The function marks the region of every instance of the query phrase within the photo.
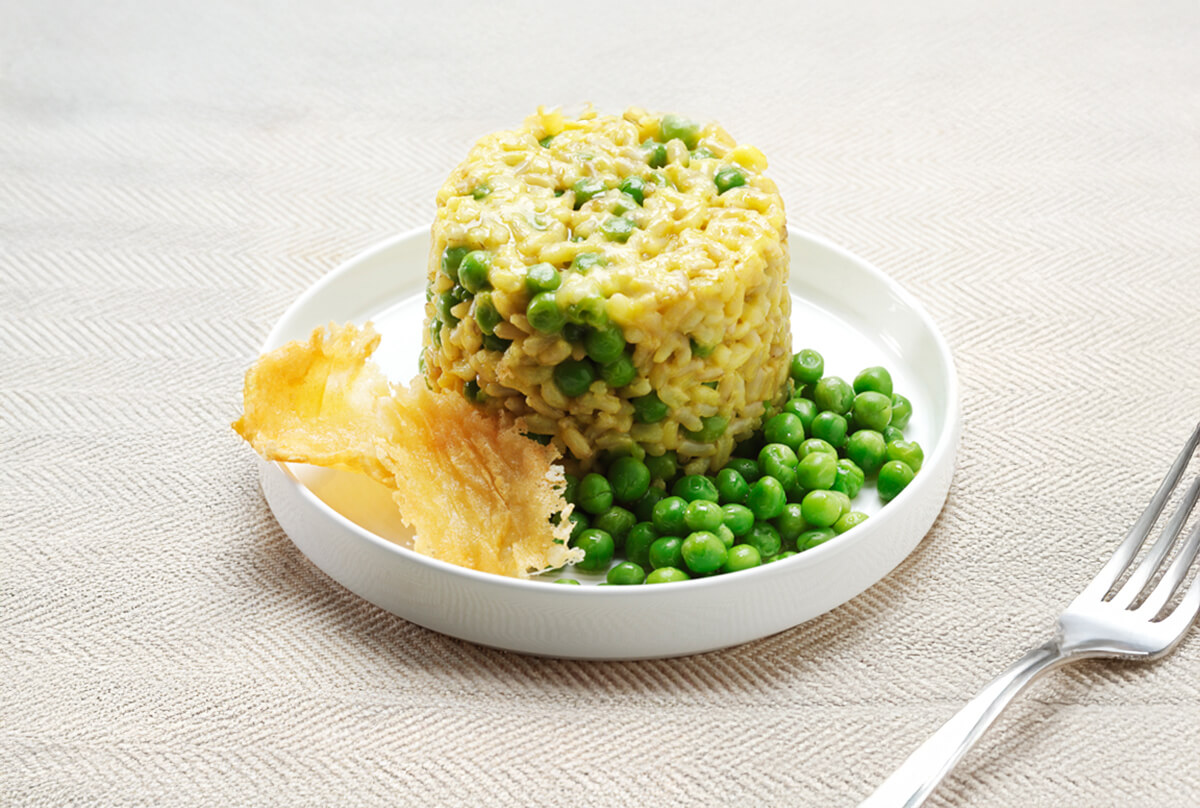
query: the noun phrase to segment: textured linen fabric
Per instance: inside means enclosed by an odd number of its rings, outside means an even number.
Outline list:
[[[756,4],[569,3],[87,3],[7,3],[0,32],[0,620],[0,805],[854,805],[993,675],[1048,633],[1054,617],[1108,556],[1200,416],[1200,6],[1192,2]],[[538,105],[590,102],[613,112],[631,104],[713,118],[769,155],[793,224],[828,237],[887,270],[923,302],[949,338],[961,374],[965,423],[957,473],[945,509],[921,547],[895,572],[853,602],[791,631],[729,651],[671,661],[601,664],[538,659],[489,650],[431,633],[372,607],[322,575],[290,544],[261,499],[252,454],[231,432],[243,371],[284,307],[324,272],[376,241],[431,221],[435,190],[479,134],[516,124]],[[1200,630],[1171,656],[1157,664],[1086,663],[1054,673],[1022,697],[934,795],[933,806],[1194,806],[1200,803]]]

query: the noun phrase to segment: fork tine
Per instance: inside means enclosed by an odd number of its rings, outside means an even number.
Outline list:
[[[1146,556],[1130,577],[1113,596],[1110,602],[1117,607],[1126,608],[1135,600],[1158,569],[1176,541],[1184,525],[1200,494],[1200,476],[1196,477],[1186,492],[1181,503]]]
[[[1198,423],[1183,449],[1174,462],[1145,510],[1131,528],[1125,539],[1113,555],[1082,593],[1081,598],[1102,599],[1128,567],[1141,546],[1190,460],[1192,454],[1200,442],[1200,423]]]
[[[1188,588],[1184,597],[1177,607],[1165,618],[1157,624],[1176,638],[1170,647],[1184,635],[1200,610],[1200,577],[1196,577]]]
[[[1200,548],[1200,524],[1192,528],[1184,545],[1173,560],[1171,564],[1137,611],[1143,612],[1149,619],[1157,614],[1170,599],[1186,575]]]

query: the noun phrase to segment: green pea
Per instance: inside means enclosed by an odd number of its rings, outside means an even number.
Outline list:
[[[764,446],[764,453],[760,454],[762,461],[760,465],[764,477],[772,477],[780,483],[786,492],[796,482],[796,466],[791,463],[790,457],[795,455],[785,456],[783,452],[769,453]],[[772,444],[769,446],[783,446],[780,444]]]
[[[504,339],[498,337],[494,335],[483,334],[481,338],[484,348],[488,350],[502,352],[506,351],[512,344],[512,340]]]
[[[589,326],[594,329],[602,329],[607,328],[608,324],[607,306],[604,298],[597,294],[590,294],[567,306],[566,317],[571,323]]]
[[[853,461],[849,459],[842,459],[837,461],[837,477],[831,489],[845,494],[850,498],[856,497],[865,482],[865,475],[861,468]]]
[[[612,361],[600,366],[600,376],[610,388],[617,389],[625,386],[633,382],[637,375],[636,368],[631,357],[626,354],[622,354]]]
[[[680,569],[672,567],[663,567],[654,570],[648,574],[645,583],[648,584],[654,584],[678,582],[689,580],[688,574]]]
[[[893,384],[891,376],[888,370],[881,366],[867,367],[854,378],[853,388],[856,394],[871,391],[881,393],[890,398],[893,392]]]
[[[829,411],[841,414],[849,412],[853,404],[854,398],[853,388],[840,377],[830,376],[823,378],[817,382],[814,393],[814,401],[818,409],[822,411]]]
[[[464,256],[458,270],[459,276],[459,281],[463,288],[472,293],[476,293],[490,288],[489,275],[491,264],[491,257],[488,252],[481,250],[475,250]]]
[[[703,359],[709,357],[715,349],[716,345],[707,345],[697,342],[695,339],[689,338],[690,349],[694,357]],[[708,382],[705,386],[711,386],[715,389],[718,383],[714,382]]]
[[[714,183],[720,195],[734,188],[746,185],[746,177],[739,169],[731,167],[726,167],[716,172],[714,176]]]
[[[571,269],[585,273],[593,267],[605,265],[607,262],[603,255],[597,252],[583,252],[576,255],[572,260],[571,265]]]
[[[833,538],[838,534],[831,528],[826,527],[804,532],[797,540],[797,545],[798,551],[802,551],[811,549]]]
[[[451,279],[457,283],[459,279],[458,271],[463,259],[470,251],[468,247],[462,246],[447,247],[443,252],[441,260],[441,271]]]
[[[718,496],[718,502],[723,504],[730,503],[744,504],[748,496],[749,486],[744,477],[735,469],[727,466],[716,475],[716,485]]]
[[[643,144],[642,148],[649,166],[652,168],[661,168],[667,164],[668,151],[665,144],[650,140]]]
[[[915,474],[912,468],[902,461],[892,460],[884,464],[879,470],[876,484],[879,495],[886,502],[897,496],[914,478]]]
[[[450,292],[442,292],[434,301],[437,314],[439,320],[447,324],[452,328],[459,323],[459,319],[452,311],[453,307],[457,305],[460,301]]]
[[[664,419],[669,414],[669,408],[659,398],[654,392],[630,400],[634,409],[634,421],[640,423],[655,423]]]
[[[732,503],[722,507],[724,517],[723,524],[728,527],[735,537],[745,536],[754,525],[754,514],[746,505]]]
[[[711,531],[720,539],[727,550],[735,544],[735,537],[729,527],[722,523],[715,530]]]
[[[661,500],[653,507],[652,522],[655,529],[662,535],[670,535],[684,533],[686,529],[685,512],[689,501],[679,496],[670,496]]]
[[[689,150],[696,148],[699,139],[700,125],[696,122],[678,115],[670,114],[663,117],[660,123],[660,137],[664,143],[674,139],[680,139]]]
[[[889,444],[896,441],[901,441],[905,440],[903,431],[890,423],[882,432],[885,442]],[[893,422],[895,419],[895,410],[893,407]]]
[[[630,218],[623,216],[612,216],[601,224],[600,229],[607,240],[621,243],[625,243],[636,228],[636,223]]]
[[[809,491],[830,489],[838,478],[838,455],[827,454],[822,451],[814,451],[814,453],[805,456],[796,469],[796,478],[800,486]]]
[[[677,472],[677,454],[673,451],[668,451],[659,456],[648,455],[644,461],[650,471],[652,480],[668,481],[674,478]]]
[[[761,565],[762,561],[761,555],[756,547],[746,544],[741,544],[733,547],[728,550],[726,562],[722,568],[725,573],[741,571]]]
[[[800,459],[814,453],[821,453],[837,455],[837,450],[828,442],[820,438],[811,438],[802,443],[797,453]]]
[[[813,349],[804,349],[794,354],[790,367],[790,374],[796,385],[813,384],[817,382],[822,378],[824,371],[824,360],[822,355]]]
[[[627,559],[643,568],[649,567],[649,547],[659,536],[658,532],[649,521],[640,521],[631,528],[626,537],[624,552]]]
[[[742,457],[733,457],[726,463],[725,468],[735,471],[748,483],[753,483],[761,476],[761,472],[756,461],[750,458]]]
[[[758,551],[761,557],[769,557],[779,552],[782,546],[780,536],[777,530],[768,522],[758,521],[744,538],[743,543],[753,547]]]
[[[794,397],[784,404],[783,412],[793,414],[800,418],[806,434],[811,434],[811,428],[816,416],[818,413],[815,403],[810,399],[799,397]]]
[[[713,442],[723,434],[728,424],[728,418],[720,415],[704,416],[701,420],[702,425],[699,430],[685,430],[686,437],[699,442]]]
[[[799,485],[808,490],[827,489],[831,488],[837,477],[837,455],[821,452],[813,452],[801,459],[796,470],[797,481]]]
[[[794,551],[784,551],[777,554],[766,559],[765,563],[771,563],[795,556],[798,553]]]
[[[723,542],[712,532],[705,530],[701,530],[692,533],[683,541],[680,550],[685,564],[691,571],[702,574],[716,571],[724,564],[727,558],[727,550]]]
[[[841,534],[860,524],[868,519],[868,514],[857,511],[850,511],[845,513],[834,523],[833,527],[834,533]]]
[[[839,414],[830,412],[821,412],[813,419],[811,431],[812,436],[824,440],[833,447],[839,448],[845,444],[848,428],[848,423],[845,417]]]
[[[914,473],[919,472],[923,464],[924,454],[920,444],[915,441],[896,440],[886,443],[886,456],[889,461],[901,461],[910,467]]]
[[[912,406],[910,401],[905,396],[898,394],[892,394],[892,412],[891,425],[899,429],[905,429],[912,414]]]
[[[613,204],[611,210],[613,214],[620,216],[633,211],[639,207],[639,203],[631,195],[624,193],[620,193]]]
[[[474,303],[474,314],[476,322],[481,332],[486,335],[492,335],[497,325],[504,321],[493,302],[490,292],[482,292],[476,295]]]
[[[491,193],[492,189],[486,184],[478,184],[472,191],[472,195],[475,200],[481,200],[487,197]]]
[[[766,520],[774,518],[782,513],[787,501],[784,487],[779,480],[771,476],[765,476],[758,480],[751,488],[748,497],[747,504],[757,520]]]
[[[717,491],[713,482],[706,475],[686,475],[677,481],[673,487],[672,494],[677,497],[681,497],[688,502],[693,502],[698,500],[717,501]]]
[[[584,550],[585,558],[575,564],[577,568],[588,571],[600,571],[606,569],[611,561],[615,552],[615,545],[612,537],[607,532],[593,528],[583,531],[574,542],[574,546]]]
[[[634,199],[639,206],[644,203],[645,182],[641,177],[635,176],[631,176],[624,179],[619,186],[620,190]]]
[[[785,498],[790,497],[797,490],[798,486],[796,469],[787,467],[775,470],[778,473],[769,475],[777,479],[784,489],[785,494]]]
[[[590,177],[585,177],[575,182],[570,188],[574,193],[574,209],[578,210],[588,201],[606,190],[604,182],[598,178]]]
[[[691,160],[698,160],[713,159],[715,156],[708,148],[700,147],[691,152],[690,157]]]
[[[853,408],[854,419],[859,428],[871,429],[880,432],[891,422],[891,405],[890,398],[882,393],[867,391],[856,395],[854,399]]]
[[[622,507],[614,505],[597,516],[592,525],[596,528],[608,532],[612,537],[616,546],[622,546],[629,532],[637,521],[633,513]]]
[[[608,478],[612,487],[615,501],[625,503],[633,503],[646,494],[650,487],[651,477],[650,471],[646,464],[637,458],[626,456],[618,459],[611,464],[608,470]]]
[[[579,586],[580,584],[578,580],[567,578],[560,578],[553,581],[554,584],[558,584],[571,585]]]
[[[777,476],[776,472],[782,468],[789,468],[794,470],[799,461],[796,451],[784,444],[776,443],[769,443],[760,450],[758,457],[758,466],[764,475]]]
[[[614,325],[593,329],[589,331],[584,340],[584,346],[589,358],[600,364],[604,364],[614,361],[621,356],[624,351],[626,343],[620,328]]]
[[[851,503],[849,497],[842,492],[830,490],[827,492],[835,497],[839,505],[842,514],[848,513],[851,509]]]
[[[640,521],[651,521],[653,517],[653,511],[658,502],[666,498],[666,494],[662,489],[655,487],[651,487],[633,506],[633,511]]]
[[[553,265],[543,262],[530,266],[526,272],[525,283],[526,288],[531,296],[544,292],[551,292],[559,288],[561,284],[561,274]]]
[[[579,482],[579,478],[573,474],[567,473],[564,476],[564,482],[562,490],[563,499],[572,503],[576,501]]]
[[[799,416],[787,412],[783,412],[772,417],[767,421],[764,430],[764,438],[771,443],[784,444],[794,450],[798,448],[805,438],[805,432],[803,423]]]
[[[474,403],[483,403],[488,397],[483,393],[477,380],[473,379],[464,383],[463,394],[466,399]]]
[[[526,317],[531,327],[543,333],[557,333],[562,330],[567,319],[557,302],[555,292],[547,291],[534,295],[530,300],[526,310]]]
[[[801,504],[803,518],[812,525],[819,527],[828,527],[834,524],[843,512],[843,503],[837,492],[825,490],[813,490],[805,495]]]
[[[875,430],[863,429],[856,432],[848,439],[846,449],[847,457],[851,460],[868,476],[875,474],[886,460],[886,445],[881,434]]]
[[[570,540],[574,542],[578,535],[591,526],[587,515],[577,508],[572,512],[568,518],[572,525]]]
[[[684,564],[681,551],[682,547],[682,540],[674,536],[662,536],[654,541],[650,546],[648,553],[649,564],[654,570],[663,567],[671,567],[682,568]]]
[[[714,531],[723,524],[724,514],[721,506],[715,502],[707,500],[696,500],[689,503],[685,511],[685,524],[690,531]]]
[[[802,506],[798,503],[790,502],[785,505],[783,512],[771,522],[776,529],[783,544],[793,545],[800,534],[812,528],[804,518],[802,512]]]
[[[577,505],[589,514],[599,515],[613,506],[613,494],[611,485],[607,479],[598,473],[589,473],[580,481],[577,493]]]
[[[593,365],[586,360],[579,360],[567,359],[553,369],[552,377],[556,385],[565,396],[573,398],[579,396],[588,391],[590,386],[595,379],[595,371]]]
[[[643,583],[646,577],[643,567],[631,561],[625,561],[614,566],[607,572],[606,581],[612,585],[639,585]]]

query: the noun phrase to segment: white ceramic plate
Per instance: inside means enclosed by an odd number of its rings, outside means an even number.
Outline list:
[[[378,606],[430,629],[478,643],[525,653],[576,658],[629,659],[685,655],[739,644],[790,628],[845,603],[890,572],[922,540],[943,505],[952,476],[960,428],[956,373],[947,343],[917,301],[878,269],[817,237],[794,230],[790,232],[793,349],[812,347],[825,355],[826,373],[850,379],[865,366],[884,365],[892,371],[896,390],[910,397],[915,410],[905,435],[922,443],[927,459],[913,483],[885,508],[868,485],[855,501],[855,508],[873,514],[864,524],[824,544],[789,559],[742,572],[675,584],[637,587],[555,586],[550,581],[565,574],[591,584],[602,579],[569,570],[543,579],[516,580],[457,567],[419,555],[404,545],[411,540],[385,488],[359,475],[299,465],[262,463],[261,482],[268,503],[297,548],[336,581]],[[428,231],[418,231],[394,238],[345,263],[318,282],[288,309],[263,346],[264,351],[307,336],[317,324],[373,320],[384,339],[375,357],[392,380],[408,382],[416,373],[422,329]]]

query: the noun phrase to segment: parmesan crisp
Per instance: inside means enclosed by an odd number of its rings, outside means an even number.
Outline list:
[[[232,426],[264,459],[343,469],[364,473],[388,487],[404,521],[415,530],[414,550],[430,557],[489,573],[521,577],[581,560],[583,551],[568,548],[571,505],[563,499],[564,475],[555,447],[541,445],[523,435],[523,423],[509,414],[477,408],[457,393],[430,391],[420,376],[408,387],[392,385],[369,358],[381,340],[370,323],[362,327],[332,324],[314,330],[307,342],[292,342],[261,356],[245,375],[244,413]],[[550,523],[555,513],[561,514],[557,526]]]

